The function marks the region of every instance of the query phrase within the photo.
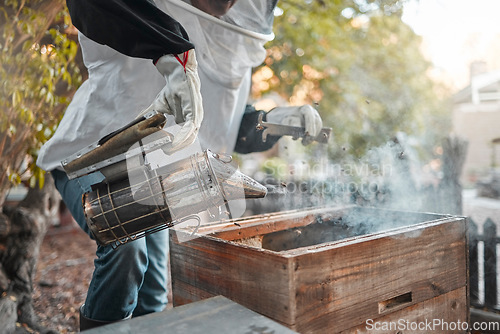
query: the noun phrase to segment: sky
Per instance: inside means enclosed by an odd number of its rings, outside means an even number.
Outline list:
[[[500,70],[500,0],[409,0],[404,9],[403,21],[410,25],[416,33],[423,37],[422,52],[434,64],[435,69],[432,73],[433,77],[446,83],[452,90],[457,91],[468,85],[469,81],[469,66],[472,61],[485,61],[489,70]]]

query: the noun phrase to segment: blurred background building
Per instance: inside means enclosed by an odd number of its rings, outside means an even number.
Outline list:
[[[453,111],[452,120],[454,133],[463,137],[469,141],[468,152],[463,170],[462,180],[466,186],[476,183],[480,179],[489,176],[500,164],[500,121],[500,70],[488,71],[487,63],[480,61],[471,63],[470,72],[470,84],[454,95],[452,99],[453,105]]]

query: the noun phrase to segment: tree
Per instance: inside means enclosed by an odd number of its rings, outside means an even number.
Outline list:
[[[282,181],[299,182],[317,178],[326,182],[328,191],[318,190],[318,203],[332,203],[341,198],[343,203],[361,198],[371,205],[391,205],[395,202],[419,204],[411,198],[409,189],[414,189],[414,198],[423,196],[418,191],[421,184],[415,184],[413,177],[425,167],[438,175],[438,171],[434,170],[437,161],[442,161],[442,144],[450,129],[450,109],[446,102],[448,93],[444,87],[432,81],[428,74],[432,67],[420,50],[422,41],[401,18],[406,0],[290,0],[277,3],[280,9],[274,23],[275,39],[266,45],[268,53],[265,63],[254,72],[252,93],[254,100],[275,91],[292,105],[316,104],[326,127],[332,127],[332,137],[327,148],[316,146],[304,148],[299,144],[286,145],[278,158],[282,165],[296,165],[289,175],[273,175]],[[307,192],[307,206],[312,195]],[[274,170],[288,170],[291,168],[275,168]],[[400,195],[406,187],[405,196]]]
[[[255,82],[253,95],[257,98],[270,91],[277,91],[292,104],[317,103],[326,125],[332,127],[334,137],[330,146],[330,157],[338,160],[347,154],[360,158],[372,147],[383,145],[399,132],[422,138],[424,144],[434,145],[443,132],[447,132],[447,115],[439,87],[426,75],[431,66],[420,51],[421,39],[401,19],[404,1],[398,0],[345,0],[331,1],[313,0],[305,1],[294,0],[278,2],[284,14],[275,18],[275,40],[268,44],[268,56],[265,63],[254,75]]]
[[[2,111],[0,119],[0,206],[2,205],[10,184],[20,182],[22,171],[29,171],[33,174],[32,186],[37,178],[42,178],[43,172],[36,168],[33,160],[29,161],[28,168],[24,167],[26,156],[36,157],[38,148],[51,136],[61,117],[63,111],[81,80],[78,69],[73,61],[77,52],[78,45],[67,37],[66,30],[70,29],[69,17],[64,10],[63,0],[28,1],[14,1],[5,1],[1,11],[0,31],[2,38],[0,42],[0,78],[2,78],[0,107]]]
[[[35,166],[35,162],[38,149],[53,133],[70,98],[82,79],[74,60],[77,53],[77,44],[68,37],[67,33],[71,28],[63,0],[6,0],[0,8],[0,163],[0,235],[0,321],[5,332],[15,331],[17,322],[18,331],[44,330],[38,326],[31,302],[32,281],[40,243],[50,222],[50,217],[55,215],[57,208],[56,192],[51,181],[44,183],[44,172]],[[15,208],[4,207],[6,195],[12,186],[19,183],[26,179],[32,187],[29,192],[27,198]]]

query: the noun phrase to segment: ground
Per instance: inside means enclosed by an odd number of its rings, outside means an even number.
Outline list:
[[[40,318],[42,325],[62,333],[71,333],[78,332],[79,326],[79,308],[84,302],[93,270],[93,260],[95,256],[96,245],[75,223],[71,223],[60,227],[52,227],[48,232],[42,244],[34,285],[34,302],[35,310]]]

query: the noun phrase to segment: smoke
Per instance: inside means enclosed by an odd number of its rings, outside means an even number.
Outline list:
[[[353,204],[408,210],[420,211],[421,203],[413,176],[415,170],[420,169],[420,163],[410,149],[405,149],[398,139],[381,147],[373,148],[362,159],[355,159],[347,154],[341,161],[331,161],[328,157],[325,147],[317,145],[311,157],[305,152],[297,152],[291,148],[293,141],[282,145],[282,154],[280,159],[268,159],[263,162],[261,171],[250,171],[244,161],[242,168],[271,189],[270,196],[273,200],[266,199],[258,201],[261,206],[270,205],[267,210],[278,211],[308,207]]]
[[[328,156],[326,147],[318,145],[304,149],[299,143],[286,140],[279,144],[280,158],[263,159],[260,172],[248,170],[244,160],[242,167],[243,171],[249,174],[268,187],[269,193],[265,199],[253,200],[247,203],[248,214],[257,214],[320,207],[338,208],[355,204],[361,210],[352,210],[342,219],[353,235],[377,232],[436,219],[443,216],[423,213],[458,214],[456,208],[451,208],[452,198],[451,193],[460,195],[460,187],[456,188],[456,182],[447,182],[442,170],[430,170],[428,161],[420,159],[419,142],[399,132],[395,137],[380,147],[372,147],[363,158],[355,158],[346,152],[341,160],[332,161]],[[254,164],[256,159],[250,158]],[[391,213],[397,212],[398,216]]]

